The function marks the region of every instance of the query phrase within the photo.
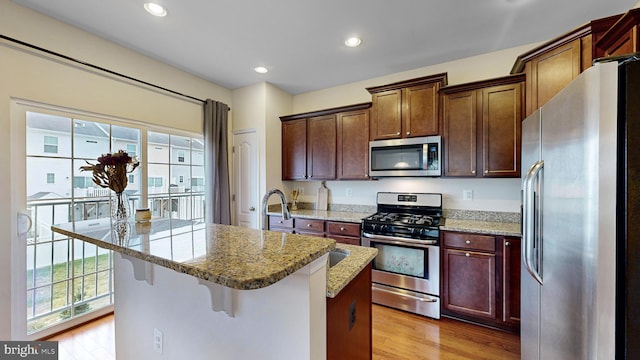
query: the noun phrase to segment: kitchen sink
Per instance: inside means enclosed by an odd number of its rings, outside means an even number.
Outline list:
[[[333,267],[349,255],[349,251],[338,249],[336,249],[329,252],[329,268]]]

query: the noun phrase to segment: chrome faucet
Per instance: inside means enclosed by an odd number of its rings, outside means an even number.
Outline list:
[[[268,223],[267,214],[267,205],[269,197],[274,194],[278,194],[280,198],[281,202],[282,216],[283,220],[287,220],[290,219],[290,212],[288,206],[286,202],[284,193],[278,189],[272,189],[267,191],[267,192],[263,198],[262,203],[262,230],[267,230],[267,221]]]

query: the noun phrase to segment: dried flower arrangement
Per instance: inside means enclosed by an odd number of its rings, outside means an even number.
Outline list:
[[[103,188],[108,188],[117,193],[122,193],[125,189],[128,183],[127,173],[133,172],[139,165],[138,157],[131,157],[122,149],[115,153],[104,154],[97,159],[98,163],[94,164],[86,163],[90,165],[80,167],[80,171],[92,171],[93,175],[93,182],[97,185]]]

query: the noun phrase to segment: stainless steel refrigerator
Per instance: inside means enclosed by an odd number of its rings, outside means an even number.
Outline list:
[[[579,76],[540,109],[524,120],[522,132],[522,182],[523,214],[521,309],[521,352],[523,360],[540,359],[640,359],[640,214],[640,62],[632,58],[612,59],[597,63]]]

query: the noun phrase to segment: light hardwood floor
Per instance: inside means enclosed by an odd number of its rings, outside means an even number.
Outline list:
[[[445,318],[439,320],[435,320],[373,304],[373,360],[467,359],[520,359],[520,341],[517,335],[511,334]],[[108,315],[92,322],[57,335],[47,340],[59,341],[59,360],[115,360],[115,340],[113,315]]]

